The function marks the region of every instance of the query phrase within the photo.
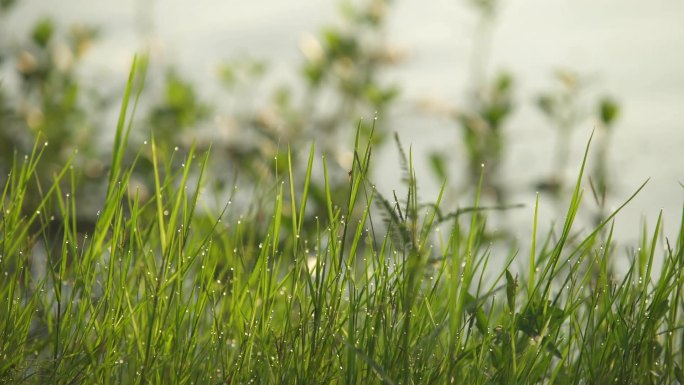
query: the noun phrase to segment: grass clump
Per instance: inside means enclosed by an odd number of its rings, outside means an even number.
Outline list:
[[[35,178],[44,146],[39,145],[24,159],[17,159],[3,188],[0,232],[0,383],[138,383],[218,384],[271,383],[366,383],[389,384],[454,383],[482,384],[661,383],[682,382],[682,270],[684,266],[684,229],[664,250],[660,244],[661,222],[645,236],[626,273],[619,280],[613,272],[612,226],[616,211],[583,238],[571,230],[582,197],[583,163],[561,232],[538,241],[536,218],[526,271],[515,273],[516,251],[502,256],[500,248],[491,247],[477,197],[472,208],[449,215],[440,214],[441,193],[431,205],[419,203],[411,153],[400,152],[407,188],[403,199],[382,197],[368,178],[372,141],[357,136],[345,201],[334,201],[325,156],[321,162],[327,214],[311,217],[306,206],[317,153],[312,144],[303,180],[295,180],[290,157],[286,174],[274,182],[268,215],[241,216],[230,200],[220,214],[204,208],[201,196],[207,156],[198,157],[191,148],[179,169],[153,139],[148,147],[153,159],[154,190],[147,200],[129,188],[129,179],[137,164],[123,165],[122,158],[131,126],[127,110],[136,82],[132,72],[118,125],[106,195],[92,230],[85,232],[76,225],[78,199],[69,191],[79,176],[68,165],[54,175],[54,184],[42,187]],[[25,203],[29,190],[39,192],[40,203]],[[652,271],[655,258],[663,258],[661,272]]]

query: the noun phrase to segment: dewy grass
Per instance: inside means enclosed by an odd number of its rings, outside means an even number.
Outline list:
[[[55,178],[53,186],[35,186],[33,175],[39,166],[42,144],[24,159],[18,159],[3,188],[0,227],[0,383],[195,384],[298,383],[314,384],[533,383],[558,384],[593,383],[683,383],[682,276],[684,265],[684,229],[673,243],[660,244],[661,220],[651,233],[646,232],[629,270],[619,279],[611,272],[616,247],[612,241],[613,215],[582,239],[569,236],[582,197],[583,163],[560,237],[537,242],[536,208],[531,251],[521,253],[531,266],[518,276],[508,268],[513,260],[488,247],[484,214],[476,207],[456,215],[438,215],[441,193],[432,207],[419,204],[411,153],[400,152],[408,188],[404,199],[382,197],[367,177],[372,148],[357,137],[346,202],[333,202],[325,158],[317,165],[312,144],[303,180],[296,180],[289,157],[287,175],[276,182],[270,215],[235,217],[231,203],[218,215],[202,208],[200,196],[206,160],[190,151],[178,173],[171,170],[170,160],[152,139],[149,145],[153,160],[154,192],[148,201],[129,189],[129,178],[136,165],[124,166],[121,161],[131,124],[127,108],[142,72],[132,71],[117,130],[107,193],[92,233],[82,233],[76,221],[78,198],[70,193],[78,176],[68,165]],[[322,166],[327,206],[327,217],[311,217],[306,208],[314,167]],[[34,212],[25,211],[29,189],[42,197]],[[652,271],[655,258],[663,258],[661,272]]]

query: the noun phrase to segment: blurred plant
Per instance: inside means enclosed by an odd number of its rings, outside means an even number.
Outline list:
[[[16,4],[16,0],[0,0],[0,12],[2,12],[6,11],[10,8]]]
[[[503,70],[492,78],[487,76],[492,29],[499,3],[495,0],[471,0],[470,3],[477,19],[471,61],[469,69],[470,89],[463,109],[450,108],[449,115],[454,117],[461,129],[461,138],[466,154],[466,178],[462,185],[464,191],[472,191],[477,188],[481,175],[483,179],[480,193],[485,197],[491,197],[499,204],[505,203],[505,188],[502,184],[499,168],[505,155],[505,142],[504,127],[514,110],[513,95],[514,77]],[[439,179],[446,180],[448,175],[446,163],[447,154],[433,152],[429,159],[433,171]],[[486,168],[483,175],[483,166]]]
[[[277,157],[281,140],[286,144],[298,134],[284,130],[286,112],[278,107],[288,102],[282,100],[290,97],[288,90],[265,91],[269,96],[263,98],[257,90],[261,90],[268,71],[268,65],[263,61],[252,58],[242,57],[225,62],[219,67],[218,76],[221,84],[228,93],[228,97],[220,112],[222,117],[217,123],[219,130],[206,138],[204,145],[218,147],[218,155],[222,155],[221,163],[234,165],[234,171],[254,183],[264,179],[268,180],[274,173],[285,171],[284,157],[279,164]],[[234,178],[224,172],[216,176],[215,182],[223,184],[228,179]],[[277,167],[272,167],[275,158]],[[292,115],[291,119],[298,118]]]
[[[386,114],[400,92],[396,85],[386,85],[380,74],[385,68],[398,62],[401,55],[387,45],[384,28],[390,0],[369,0],[360,3],[347,1],[342,4],[340,26],[326,26],[317,37],[310,36],[303,39],[301,45],[304,61],[300,72],[304,87],[286,85],[278,86],[265,103],[260,105],[258,100],[250,102],[243,95],[257,88],[267,68],[262,62],[251,59],[239,60],[227,63],[220,69],[219,78],[228,91],[235,95],[234,101],[240,104],[231,108],[230,115],[221,122],[226,138],[219,150],[234,164],[240,165],[237,170],[257,184],[276,175],[285,175],[288,168],[286,143],[290,146],[294,176],[303,176],[308,144],[314,140],[318,152],[326,155],[330,161],[330,190],[334,200],[340,202],[345,196],[348,183],[347,172],[351,169],[354,156],[342,143],[349,143],[358,124],[361,147],[365,146],[364,140],[371,137],[375,146],[385,142],[387,135],[383,122],[376,122],[373,117]],[[312,185],[309,213],[326,212],[324,185]]]
[[[482,90],[473,99],[473,109],[456,115],[462,129],[462,137],[468,157],[468,185],[477,186],[485,165],[486,169],[483,178],[482,192],[492,194],[499,204],[505,201],[505,190],[501,183],[500,166],[504,155],[505,139],[503,135],[503,127],[513,110],[512,92],[513,80],[510,74],[501,73],[488,87]]]
[[[620,114],[620,108],[618,103],[612,98],[608,96],[604,96],[597,102],[596,113],[599,123],[597,127],[598,140],[596,147],[596,157],[594,161],[594,167],[591,174],[592,189],[595,199],[599,206],[599,210],[595,216],[595,223],[600,223],[606,216],[606,210],[605,203],[607,194],[612,183],[610,179],[608,151],[610,147],[615,124]]]
[[[469,75],[474,91],[484,87],[487,82],[487,71],[489,64],[492,47],[492,39],[497,13],[500,7],[500,0],[469,0],[468,2],[476,16],[475,29],[473,36],[473,41],[469,71]]]
[[[7,33],[4,29],[5,24],[2,19],[7,15],[8,15],[15,4],[17,0],[0,0],[0,35],[4,35]],[[0,39],[0,67],[6,58],[7,51],[5,53],[7,41],[4,39]],[[2,84],[0,81],[0,87]]]
[[[486,15],[490,17],[494,16],[499,6],[499,0],[470,0],[472,6],[476,8],[481,14]]]
[[[94,120],[103,108],[103,101],[95,90],[84,87],[76,75],[76,66],[97,34],[94,28],[75,25],[65,32],[53,23],[52,19],[46,18],[38,21],[30,31],[29,40],[20,43],[18,47],[5,55],[14,59],[18,84],[17,89],[10,90],[4,87],[0,91],[0,166],[4,178],[17,155],[29,154],[34,143],[38,140],[47,144],[42,153],[43,166],[36,175],[43,185],[52,183],[52,174],[62,166],[73,154],[77,153],[73,162],[74,167],[83,168],[88,181],[100,177],[105,170],[98,158],[97,149],[92,145],[94,138]]]
[[[317,154],[327,155],[329,192],[334,202],[343,202],[348,193],[349,174],[356,154],[346,149],[355,126],[359,127],[359,147],[364,148],[366,138],[371,138],[375,148],[386,141],[388,118],[376,123],[375,115],[388,116],[399,94],[399,87],[386,81],[383,71],[401,61],[401,53],[388,44],[385,29],[391,0],[365,0],[342,2],[340,23],[323,28],[320,34],[302,39],[301,48],[304,60],[294,84],[283,84],[274,89],[267,81],[268,64],[255,59],[239,59],[224,63],[219,70],[218,79],[229,95],[228,102],[214,105],[200,99],[198,90],[177,71],[167,69],[159,95],[147,96],[144,129],[154,133],[157,150],[172,156],[175,149],[187,152],[195,141],[199,152],[212,146],[213,158],[207,173],[212,174],[214,192],[230,190],[239,174],[248,195],[255,191],[269,195],[276,186],[263,186],[290,174],[296,179],[305,175],[310,142],[315,142]],[[8,171],[16,154],[28,153],[39,134],[50,144],[45,149],[41,178],[47,180],[75,149],[80,150],[73,167],[85,168],[88,180],[96,181],[108,171],[95,145],[99,135],[96,115],[107,108],[106,102],[76,77],[75,67],[98,32],[91,28],[73,27],[66,33],[47,18],[34,25],[29,39],[10,52],[0,37],[0,61],[14,59],[19,79],[19,91],[0,88],[0,169]],[[506,151],[505,127],[514,111],[514,76],[504,71],[490,78],[487,71],[492,27],[499,5],[497,0],[470,0],[478,18],[467,99],[461,108],[450,115],[458,125],[460,137],[465,149],[467,177],[462,185],[471,193],[479,183],[483,163],[486,167],[481,192],[484,198],[506,205],[506,188],[499,173]],[[586,81],[570,71],[556,73],[557,87],[541,94],[537,100],[538,107],[558,130],[554,174],[538,186],[558,192],[563,186],[562,173],[567,165],[571,131],[593,113],[585,109],[582,100]],[[604,197],[608,188],[606,165],[609,136],[619,111],[618,105],[608,97],[598,103],[604,141],[599,143],[599,160],[592,176],[597,197]],[[306,215],[313,216],[327,211],[326,185],[312,184]],[[143,152],[132,180],[150,188],[151,154]],[[441,181],[448,177],[447,154],[433,153],[429,160]],[[170,161],[164,172],[173,173],[182,164]],[[0,0],[0,14],[11,7],[12,1]],[[214,122],[208,122],[214,111],[218,116]],[[99,195],[87,194],[90,199]]]
[[[574,130],[589,119],[595,117],[599,121],[598,132],[600,139],[597,145],[598,151],[598,156],[592,176],[595,187],[595,193],[600,206],[605,199],[608,184],[607,175],[607,153],[609,145],[610,133],[619,114],[619,106],[612,98],[605,97],[597,101],[587,101],[587,89],[590,84],[588,79],[568,70],[558,70],[555,75],[556,85],[555,89],[543,92],[537,97],[537,107],[556,129],[556,144],[554,150],[555,159],[553,164],[554,168],[551,175],[537,184],[536,189],[550,191],[558,198],[562,198],[561,193],[566,183],[564,175],[568,165],[571,143],[571,137]]]
[[[575,73],[568,70],[560,70],[555,73],[554,78],[556,85],[554,89],[543,92],[537,98],[537,107],[556,129],[556,144],[554,150],[555,157],[553,174],[548,179],[539,184],[540,189],[559,193],[564,185],[563,176],[568,165],[572,131],[587,118],[587,111],[583,109],[580,100],[586,85],[584,81]]]
[[[187,153],[193,141],[198,143],[198,151],[212,146],[215,154],[211,168],[216,191],[233,186],[227,183],[239,175],[264,192],[262,182],[282,179],[289,167],[293,167],[293,175],[300,176],[305,172],[299,155],[305,144],[315,140],[317,150],[330,158],[330,190],[336,202],[344,199],[349,171],[354,155],[340,143],[348,143],[360,117],[385,113],[398,94],[397,86],[385,85],[380,75],[382,69],[397,62],[400,56],[387,46],[383,30],[390,1],[369,0],[362,3],[344,2],[341,11],[342,19],[339,26],[327,26],[319,37],[306,39],[302,45],[305,60],[300,73],[300,84],[279,86],[273,91],[254,93],[267,70],[266,63],[254,60],[241,60],[225,64],[220,70],[219,80],[234,97],[225,114],[220,114],[216,126],[207,124],[212,111],[221,111],[222,105],[212,106],[200,99],[195,87],[176,71],[167,69],[160,97],[148,96],[143,105],[145,131],[153,131],[159,154],[169,160],[176,149]],[[4,38],[0,40],[0,58],[15,58],[19,81],[18,90],[0,89],[0,168],[9,170],[16,153],[27,153],[39,135],[49,144],[43,151],[43,167],[39,177],[47,179],[77,149],[78,153],[72,167],[85,169],[85,174],[94,182],[106,174],[107,168],[98,149],[99,129],[109,127],[96,120],[98,114],[108,109],[106,102],[77,78],[75,68],[97,32],[93,28],[74,27],[66,34],[49,19],[43,19],[33,27],[29,41],[11,45],[18,48],[8,55]],[[151,155],[144,148],[131,183],[150,192]],[[325,211],[325,185],[312,185],[310,207],[311,213]],[[375,126],[374,144],[384,141],[385,131],[372,119],[364,119],[359,138],[371,138],[370,131]],[[170,160],[163,173],[173,173],[182,165]],[[284,142],[291,147],[292,165],[288,164]],[[86,200],[95,200],[103,194],[81,194]],[[1,4],[3,12],[13,3],[5,0]],[[132,162],[137,155],[129,152],[126,162]],[[89,206],[85,201],[80,207],[87,210]],[[226,163],[235,169],[232,175]]]
[[[191,145],[192,139],[183,137],[209,117],[211,110],[210,106],[200,101],[192,84],[181,77],[177,71],[167,70],[162,98],[150,109],[148,126],[153,129],[158,145],[163,148],[173,148],[179,139],[187,146]]]
[[[338,132],[349,125],[356,117],[382,115],[399,94],[397,85],[384,85],[379,74],[384,67],[397,63],[401,58],[400,53],[388,46],[383,32],[389,2],[385,0],[371,0],[357,6],[350,2],[344,3],[342,9],[343,23],[341,27],[326,27],[319,38],[309,37],[302,42],[302,48],[306,61],[302,70],[309,88],[304,107],[309,111],[320,111],[314,122],[322,137],[328,139],[324,143],[327,153],[338,153],[336,143],[339,138]],[[386,138],[386,133],[381,130],[376,130],[375,140],[382,143]],[[367,134],[371,124],[361,125],[362,134]],[[332,103],[338,107],[330,110],[328,106]]]

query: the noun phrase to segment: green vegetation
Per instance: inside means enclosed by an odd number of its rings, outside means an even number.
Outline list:
[[[676,239],[665,239],[661,216],[653,229],[644,228],[639,245],[616,245],[612,233],[620,212],[607,209],[606,196],[615,197],[609,151],[621,110],[615,98],[587,93],[591,82],[571,70],[557,70],[554,85],[533,100],[558,139],[548,175],[529,182],[502,178],[511,119],[519,105],[516,74],[502,71],[488,77],[489,43],[499,4],[496,0],[470,0],[478,22],[470,85],[461,104],[443,107],[464,155],[462,180],[454,180],[453,153],[432,152],[428,161],[442,188],[429,198],[414,169],[414,154],[396,139],[403,192],[373,184],[373,154],[391,138],[390,123],[401,94],[401,84],[388,83],[385,70],[403,58],[388,42],[385,28],[392,0],[343,2],[339,23],[302,42],[303,59],[295,82],[262,90],[269,63],[253,58],[233,58],[220,65],[216,78],[229,100],[208,102],[176,68],[155,68],[161,77],[146,79],[148,59],[135,61],[119,107],[119,92],[91,86],[78,76],[79,62],[101,32],[94,26],[65,27],[47,17],[37,21],[24,41],[10,41],[0,33],[0,71],[11,67],[16,81],[0,84],[0,384],[228,384],[273,383],[330,384],[585,384],[684,384],[684,315],[684,212]],[[569,137],[592,116],[598,122],[573,183],[564,176],[571,165]],[[541,222],[540,202],[510,202],[512,189],[538,190],[566,212],[553,227]],[[526,241],[518,242],[497,213],[522,204],[535,207]],[[577,216],[586,190],[595,203],[589,226]],[[0,22],[16,5],[16,1],[0,0]],[[108,113],[119,108],[119,118],[114,131]],[[113,130],[112,146],[100,146]]]
[[[80,198],[75,187],[80,171],[68,165],[53,173],[49,185],[37,173],[50,144],[38,141],[28,156],[16,156],[2,191],[0,233],[0,383],[118,383],[213,384],[278,383],[337,384],[510,383],[684,383],[682,294],[684,261],[684,226],[675,241],[661,244],[661,222],[644,234],[641,246],[632,254],[628,272],[619,277],[613,272],[617,252],[611,236],[616,212],[608,214],[595,229],[580,234],[572,229],[586,185],[583,162],[561,228],[546,235],[537,234],[536,212],[530,250],[505,250],[491,246],[478,193],[472,206],[450,214],[440,210],[441,194],[427,204],[419,200],[412,154],[399,147],[400,165],[405,173],[406,191],[388,200],[377,191],[369,174],[373,142],[358,129],[353,148],[354,163],[343,190],[333,197],[330,181],[335,175],[311,144],[303,176],[294,175],[290,152],[273,161],[274,176],[264,184],[249,212],[241,212],[228,196],[222,211],[213,209],[205,192],[208,155],[199,155],[191,145],[181,160],[177,151],[162,148],[153,137],[138,153],[149,153],[153,186],[147,198],[131,187],[131,179],[143,158],[124,161],[143,75],[142,64],[134,65],[122,105],[108,173],[106,193],[91,229],[80,229],[77,215]],[[325,210],[311,217],[312,185],[323,185]],[[655,258],[663,258],[661,272],[654,271]],[[37,202],[27,201],[32,190]]]

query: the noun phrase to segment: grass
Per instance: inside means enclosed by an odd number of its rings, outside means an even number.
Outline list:
[[[476,197],[473,208],[445,216],[439,212],[441,193],[432,206],[419,203],[411,153],[400,152],[407,188],[402,199],[382,197],[368,178],[372,149],[357,134],[346,202],[333,202],[325,158],[318,164],[312,144],[303,180],[295,180],[291,158],[287,173],[274,182],[268,216],[241,216],[230,200],[220,214],[205,208],[201,197],[207,157],[189,151],[177,173],[170,166],[175,160],[151,141],[155,189],[147,201],[129,190],[129,178],[136,165],[121,162],[132,123],[127,109],[141,88],[135,69],[131,74],[117,129],[106,196],[92,232],[83,234],[76,224],[78,198],[70,193],[80,175],[66,165],[49,186],[36,185],[34,175],[40,164],[42,142],[24,159],[18,158],[3,189],[0,231],[0,383],[195,384],[300,383],[313,384],[416,384],[431,383],[504,384],[667,383],[684,382],[682,295],[684,259],[684,229],[673,243],[660,244],[661,222],[645,236],[626,273],[618,279],[612,271],[616,246],[611,240],[615,213],[582,237],[571,229],[582,198],[585,156],[561,231],[543,237],[537,234],[536,209],[530,250],[503,255],[488,243],[485,216]],[[322,167],[327,201],[327,215],[311,217],[306,208],[314,167]],[[30,190],[42,197],[35,211],[25,211]],[[516,274],[509,266],[524,257],[530,269]],[[652,271],[655,258],[663,259],[661,272]]]

